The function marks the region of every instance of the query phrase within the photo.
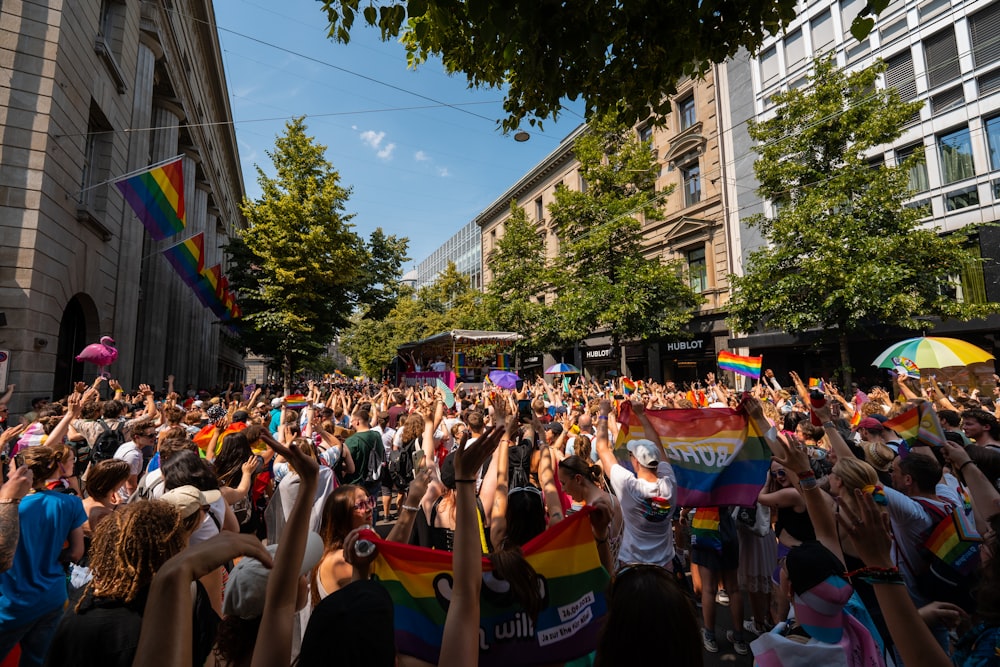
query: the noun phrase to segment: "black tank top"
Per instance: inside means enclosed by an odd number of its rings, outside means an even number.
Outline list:
[[[812,524],[807,511],[797,512],[793,507],[783,507],[778,509],[777,521],[775,525],[775,534],[780,537],[781,532],[784,531],[790,536],[802,542],[816,539],[815,531]]]

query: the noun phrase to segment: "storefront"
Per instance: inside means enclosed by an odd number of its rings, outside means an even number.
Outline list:
[[[609,343],[590,347],[581,347],[582,367],[585,376],[591,379],[602,381],[618,377],[620,373],[620,350]]]
[[[703,381],[708,372],[716,372],[716,349],[714,335],[702,334],[692,338],[678,339],[666,339],[660,342],[659,346],[662,368],[665,381],[672,381],[678,385],[695,381]]]

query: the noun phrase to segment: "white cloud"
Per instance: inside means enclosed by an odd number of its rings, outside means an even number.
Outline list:
[[[445,167],[438,168],[438,172],[441,177],[446,178],[450,176],[450,174],[449,170]]]
[[[414,154],[414,159],[419,162],[428,161],[431,159],[423,150],[419,150]]]
[[[363,131],[360,136],[361,140],[372,148],[377,150],[385,136],[385,132],[376,132],[372,130]]]

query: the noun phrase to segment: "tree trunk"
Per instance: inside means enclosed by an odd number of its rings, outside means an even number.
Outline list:
[[[840,355],[841,374],[843,379],[842,390],[841,394],[846,398],[848,395],[844,392],[848,391],[852,382],[852,371],[847,333],[842,332],[838,335],[838,339]]]
[[[292,358],[291,354],[286,354],[283,361],[282,370],[284,391],[287,396],[291,391],[291,381],[293,369],[292,366]]]

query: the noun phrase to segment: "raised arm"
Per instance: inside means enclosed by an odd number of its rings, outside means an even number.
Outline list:
[[[944,447],[946,454],[956,475],[960,476],[968,488],[971,496],[977,529],[984,535],[989,529],[989,519],[1000,511],[1000,493],[988,477],[981,471],[976,463],[972,461],[966,449],[946,439]]]
[[[610,475],[612,467],[617,463],[617,461],[610,442],[608,430],[608,421],[611,410],[611,403],[606,398],[599,402],[599,407],[596,428],[596,436],[594,442],[599,459],[606,475]]]
[[[80,417],[82,406],[79,395],[72,393],[67,398],[67,408],[65,414],[59,422],[48,435],[46,442],[50,444],[61,444],[64,440],[68,432],[71,423]]]
[[[553,459],[550,446],[541,446],[538,470],[538,477],[543,493],[546,513],[549,520],[549,527],[553,526],[564,518],[560,497],[555,483],[553,467]]]
[[[631,402],[631,406],[644,429],[644,433],[645,437],[656,445],[660,453],[661,461],[665,461],[669,460],[659,435],[656,431],[645,411],[645,407],[642,402],[637,400]]]

